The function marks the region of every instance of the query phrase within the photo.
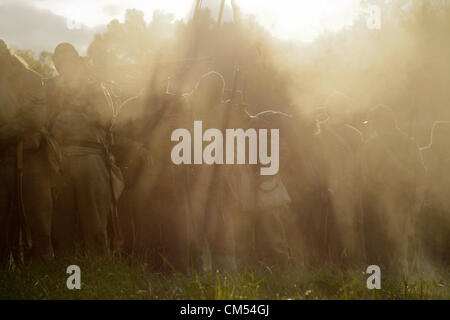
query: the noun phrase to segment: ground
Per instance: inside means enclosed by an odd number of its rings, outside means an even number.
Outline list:
[[[131,264],[118,257],[110,257],[95,261],[79,258],[62,259],[46,263],[36,263],[0,272],[0,299],[208,299],[378,299],[450,299],[450,272],[442,270],[431,277],[418,274],[407,278],[381,274],[381,290],[369,290],[366,285],[367,277],[361,270],[346,270],[337,267],[307,268],[293,268],[281,272],[264,267],[251,271],[244,271],[227,275],[216,272],[197,273],[189,275],[176,273],[164,274],[151,272],[141,263]],[[81,290],[67,290],[66,281],[69,276],[66,272],[67,267],[74,264],[81,267]]]

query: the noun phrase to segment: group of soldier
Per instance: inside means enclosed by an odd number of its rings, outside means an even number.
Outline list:
[[[329,102],[325,118],[307,116],[293,109],[289,114],[271,111],[250,115],[235,91],[225,99],[225,81],[218,72],[210,72],[202,76],[190,94],[175,94],[146,91],[123,102],[116,109],[108,88],[90,75],[84,62],[72,45],[64,42],[55,48],[53,61],[59,76],[44,80],[0,41],[0,178],[0,263],[5,264],[81,253],[91,256],[102,256],[112,251],[131,258],[143,259],[152,269],[185,271],[191,268],[231,271],[260,264],[272,267],[284,267],[298,264],[319,265],[327,263],[370,264],[406,271],[420,258],[449,264],[450,240],[450,203],[444,191],[448,187],[450,124],[443,122],[433,126],[433,143],[421,151],[413,139],[398,129],[393,110],[380,105],[368,113],[369,134],[363,137],[361,131],[352,126],[344,98],[337,96]],[[280,168],[277,175],[261,177],[258,165],[175,165],[170,158],[172,130],[191,126],[194,120],[202,120],[205,128],[275,128],[280,130]]]

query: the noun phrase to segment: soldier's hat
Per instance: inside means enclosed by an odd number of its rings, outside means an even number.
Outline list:
[[[225,81],[222,75],[219,73],[215,71],[211,71],[207,73],[203,75],[202,75],[197,84],[196,83],[195,91],[200,91],[204,92],[204,91],[213,93],[217,93],[217,95],[223,96],[225,88]]]
[[[265,128],[272,129],[278,129],[286,126],[286,125],[293,116],[289,114],[282,112],[271,110],[266,110],[251,116],[250,117],[255,127]]]
[[[53,58],[55,64],[64,62],[69,61],[71,61],[82,60],[82,59],[73,45],[69,43],[64,42],[57,45],[54,51]]]

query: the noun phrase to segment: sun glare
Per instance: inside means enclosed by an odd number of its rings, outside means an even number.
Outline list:
[[[237,2],[244,12],[254,14],[257,20],[271,31],[276,36],[285,39],[308,41],[314,40],[322,32],[327,30],[336,31],[347,25],[351,24],[358,13],[359,5],[359,0],[317,0],[313,1],[307,0],[287,0],[269,1],[247,0],[238,0]]]
[[[272,1],[250,0],[236,0],[236,4],[240,7],[243,13],[253,15],[257,21],[265,27],[275,36],[285,40],[292,40],[309,41],[313,40],[323,32],[328,30],[336,31],[352,23],[359,10],[359,0],[282,0]],[[112,18],[123,20],[124,12],[127,8],[135,8],[143,11],[146,19],[150,21],[155,10],[161,10],[173,14],[175,19],[186,19],[192,11],[196,0],[130,0],[126,1],[114,0],[100,0],[95,2],[86,0],[70,1],[43,0],[35,4],[42,8],[49,9],[55,13],[63,16],[78,19],[84,24],[90,27],[107,24]],[[220,0],[202,0],[202,6],[211,8],[214,13],[220,5]],[[231,6],[231,0],[225,0],[227,6]]]

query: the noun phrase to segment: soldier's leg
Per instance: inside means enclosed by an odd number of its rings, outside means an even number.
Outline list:
[[[281,216],[281,220],[284,227],[288,246],[289,250],[290,259],[292,263],[297,264],[301,264],[307,262],[307,255],[308,251],[306,235],[304,233],[304,229],[302,225],[305,221],[300,218],[299,207],[294,207],[298,210],[292,210],[287,214]]]
[[[233,224],[231,213],[227,210],[231,210],[229,207],[221,208],[214,206],[211,211],[207,215],[207,230],[208,236],[207,236],[211,254],[212,263],[215,270],[230,271],[235,271],[237,268],[236,260],[235,243]]]
[[[84,241],[84,246],[86,253],[99,256],[106,253],[107,245],[107,227],[108,215],[111,214],[112,206],[112,193],[109,176],[103,156],[95,154],[89,154],[81,156],[72,156],[70,159],[71,177],[74,182],[76,194],[77,210],[80,220],[80,225]]]
[[[256,232],[255,230],[256,247],[260,261],[270,266],[287,266],[289,259],[289,250],[284,226],[282,222],[281,215],[285,214],[285,215],[289,214],[289,209],[286,205],[285,206],[277,207],[270,210],[264,210],[260,211],[256,218]]]
[[[44,166],[39,154],[33,154],[28,157],[27,161],[28,165],[25,166],[23,180],[23,197],[26,219],[31,233],[32,247],[32,257],[36,258],[49,259],[53,257],[53,250],[51,240],[52,213],[53,205],[52,192],[51,190],[52,186],[51,179],[48,173],[49,169]]]
[[[391,216],[395,213],[397,214],[395,222],[394,230],[391,231],[391,236],[394,250],[393,251],[392,259],[394,262],[394,268],[402,274],[408,274],[410,265],[408,259],[408,250],[412,244],[410,241],[413,235],[412,224],[410,219],[413,214],[410,208],[407,203],[402,204],[404,205],[400,205],[391,212]]]
[[[11,214],[12,216],[11,207],[11,199],[14,195],[12,191],[15,190],[13,181],[14,175],[14,171],[13,167],[9,166],[8,167],[5,163],[1,163],[0,172],[0,268],[4,267],[7,263],[11,252],[9,244],[9,236],[11,224]]]
[[[146,176],[144,171],[143,175],[139,177],[139,181],[134,191],[135,211],[134,215],[135,223],[135,254],[137,258],[142,259],[148,263],[151,268],[160,269],[162,264],[160,253],[162,251],[161,240],[162,231],[161,218],[165,214],[166,203],[172,201],[169,199],[165,199],[155,194],[154,178]]]
[[[54,207],[52,221],[52,238],[53,248],[56,256],[62,256],[74,254],[77,248],[77,240],[79,240],[78,230],[79,228],[79,223],[77,215],[75,199],[75,191],[73,183],[70,178],[70,172],[67,166],[67,170],[63,172],[63,176],[58,180],[53,194],[53,201]]]
[[[342,195],[333,202],[334,206],[333,225],[333,235],[330,240],[331,257],[337,260],[336,262],[351,263],[358,261],[360,257],[357,249],[361,244],[358,237],[357,213],[350,199],[346,195]]]
[[[144,197],[138,199],[139,202],[136,214],[136,227],[135,254],[139,259],[143,259],[150,264],[151,267],[161,268],[161,256],[158,254],[162,251],[161,239],[162,231],[161,222],[159,218],[161,212],[156,209],[152,204],[148,203]]]
[[[118,220],[121,230],[123,239],[123,243],[122,250],[124,254],[128,256],[132,256],[134,252],[135,248],[136,229],[135,228],[136,203],[137,201],[136,196],[137,190],[133,189],[126,189],[123,193],[119,201],[118,206]]]
[[[388,257],[389,256],[388,251],[390,246],[388,236],[389,234],[385,226],[388,222],[386,219],[386,213],[387,209],[384,205],[382,199],[375,194],[368,194],[364,196],[363,207],[363,228],[366,264],[369,265],[378,265],[382,267],[387,267]]]
[[[195,178],[190,183],[188,193],[190,213],[189,213],[193,228],[192,233],[193,244],[191,249],[193,264],[200,269],[203,268],[210,268],[205,263],[205,253],[211,244],[207,245],[208,242],[211,242],[215,234],[216,218],[214,215],[216,209],[207,208],[215,202],[210,200],[212,190],[211,189],[213,175],[211,171],[201,165],[198,170],[195,171]]]
[[[188,229],[189,227],[187,217],[187,213],[178,203],[170,205],[168,204],[162,223],[161,237],[163,242],[165,259],[170,265],[170,267],[178,271],[187,271],[189,263],[189,248]]]
[[[77,241],[79,237],[77,234],[78,226],[78,220],[76,210],[74,189],[72,183],[62,185],[58,183],[54,197],[54,206],[52,222],[52,238],[53,248],[56,256],[60,256],[71,255],[75,253],[77,246]]]
[[[247,267],[255,262],[255,224],[256,222],[255,217],[258,213],[254,211],[248,211],[240,210],[237,214],[233,216],[233,223],[234,230],[235,244],[236,258],[238,267]]]

